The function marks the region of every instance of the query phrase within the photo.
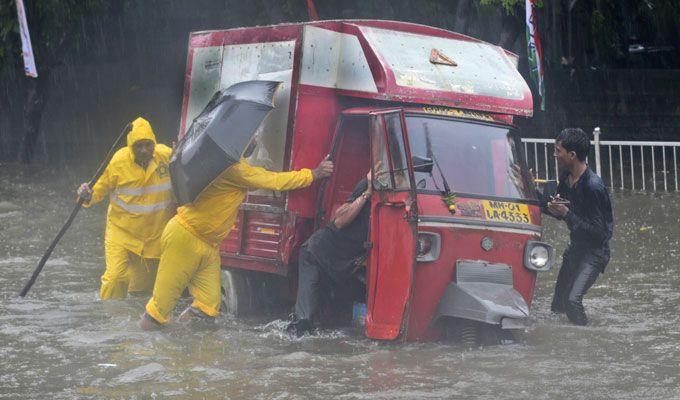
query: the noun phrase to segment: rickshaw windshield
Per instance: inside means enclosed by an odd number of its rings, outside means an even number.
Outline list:
[[[440,117],[410,114],[406,116],[410,148],[412,156],[418,156],[435,160],[439,164],[433,166],[432,173],[422,172],[414,172],[418,191],[441,191],[443,187],[442,173],[445,177],[452,192],[474,195],[526,200],[534,200],[536,197],[528,181],[528,174],[519,157],[516,148],[516,138],[509,127],[490,125]]]

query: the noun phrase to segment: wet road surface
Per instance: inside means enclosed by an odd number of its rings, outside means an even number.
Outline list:
[[[533,307],[534,322],[516,344],[470,350],[440,343],[395,345],[369,341],[350,329],[323,331],[319,336],[292,341],[282,334],[283,320],[251,319],[238,321],[222,316],[211,330],[189,325],[176,325],[163,332],[141,332],[136,323],[147,298],[102,302],[98,299],[99,277],[103,271],[103,235],[105,206],[81,212],[24,301],[15,298],[73,206],[73,191],[86,175],[69,170],[22,169],[0,165],[0,392],[0,398],[70,399],[75,398],[198,398],[298,399],[317,398],[372,399],[520,398],[525,399],[680,399],[680,233],[680,194],[659,195],[619,193],[612,195],[616,222],[612,261],[586,297],[585,304],[592,325],[578,328],[548,311],[557,268],[539,276]],[[546,239],[562,254],[569,233],[564,226],[546,217]]]

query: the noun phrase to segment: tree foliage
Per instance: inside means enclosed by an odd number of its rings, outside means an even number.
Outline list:
[[[518,12],[518,10],[523,9],[524,3],[525,5],[525,0],[479,0],[480,4],[487,6],[495,6],[502,7],[506,13],[510,14],[514,14]],[[543,0],[536,0],[536,7],[543,7]]]
[[[9,69],[14,68],[12,55],[16,53],[18,48],[20,54],[20,44],[18,47],[16,42],[19,38],[19,26],[15,9],[13,7],[15,2],[8,0],[0,0],[0,69],[0,73],[7,73]]]
[[[0,0],[0,110],[0,129],[14,140],[23,130],[37,136],[42,109],[50,89],[65,90],[54,82],[79,82],[83,71],[107,71],[111,66],[123,61],[132,68],[127,81],[121,80],[120,93],[132,87],[149,89],[151,75],[156,85],[182,86],[171,80],[180,78],[188,32],[193,31],[304,21],[308,20],[306,0],[115,0],[25,0],[28,23],[40,79],[15,79],[23,74],[20,39],[15,0]],[[679,65],[680,22],[680,0],[563,0],[547,1],[537,0],[539,27],[544,47],[544,60],[547,69],[636,66],[653,68]],[[524,0],[314,0],[320,19],[387,19],[424,24],[451,30],[494,43],[521,54],[527,50],[524,44]],[[632,54],[627,47],[635,43],[648,47],[676,47],[673,51]],[[116,96],[117,92],[110,91],[106,94]],[[34,137],[27,142],[34,143]]]
[[[21,148],[18,154],[19,161],[28,162],[32,160],[39,133],[43,110],[49,95],[49,79],[54,67],[65,63],[87,50],[93,30],[97,29],[94,17],[106,14],[109,4],[108,0],[41,0],[24,4],[39,78],[26,81],[24,86],[23,107],[23,133],[21,137]],[[0,64],[4,67],[0,73],[14,75],[17,70],[21,70],[21,48],[15,0],[0,0],[0,33],[3,39],[0,49]]]
[[[106,14],[110,1],[104,0],[39,0],[25,3],[26,12],[32,44],[38,68],[48,68],[62,61],[64,57],[72,56],[86,49],[89,39],[89,33],[94,27],[90,19],[94,16]],[[21,55],[21,45],[15,0],[0,0],[0,37],[2,41],[0,48],[0,63],[3,67],[16,68],[18,59]]]
[[[525,0],[479,0],[481,5],[486,5],[499,6],[503,8],[507,13],[514,13],[517,6],[524,3]]]

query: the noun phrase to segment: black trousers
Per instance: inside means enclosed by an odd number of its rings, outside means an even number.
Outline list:
[[[296,302],[294,311],[297,318],[311,320],[317,319],[319,312],[324,310],[338,308],[334,311],[345,310],[344,305],[349,304],[357,297],[365,297],[363,285],[357,280],[352,279],[353,259],[348,259],[327,258],[320,260],[316,253],[307,245],[303,245],[300,250],[298,262],[298,286]],[[335,314],[335,319],[340,316]]]
[[[579,251],[574,249],[568,248],[563,255],[563,262],[556,282],[554,294],[551,307],[552,311],[561,313],[564,312],[572,323],[576,325],[587,325],[588,321],[582,302],[585,295],[593,284],[608,262],[608,257],[603,256],[597,251]]]
[[[303,245],[300,250],[298,265],[298,285],[296,302],[295,307],[295,314],[298,319],[306,319],[311,321],[318,311],[319,305],[319,290],[321,282],[322,272],[318,262],[306,246]]]

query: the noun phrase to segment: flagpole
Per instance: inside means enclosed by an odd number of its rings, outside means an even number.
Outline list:
[[[309,21],[318,21],[319,19],[313,0],[307,0],[307,5],[308,11]]]

